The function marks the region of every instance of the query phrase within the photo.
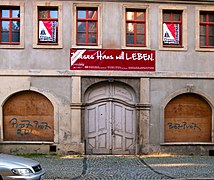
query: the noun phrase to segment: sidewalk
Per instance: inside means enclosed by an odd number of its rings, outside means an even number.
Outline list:
[[[62,158],[45,157],[47,158],[33,158],[41,162],[43,168],[47,170],[45,177],[45,179],[80,179],[85,180],[90,179],[117,179],[128,179],[126,180],[137,179],[141,180],[144,179],[210,179],[214,179],[214,157],[208,156],[172,156],[168,157],[150,156],[88,156],[80,157],[66,156]]]

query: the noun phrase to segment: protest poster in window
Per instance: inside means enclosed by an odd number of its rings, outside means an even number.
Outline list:
[[[180,43],[180,39],[179,24],[170,24],[164,23],[163,26],[163,43],[166,44],[170,44],[179,45]]]
[[[56,42],[56,30],[57,22],[55,21],[39,21],[39,41],[42,42]]]

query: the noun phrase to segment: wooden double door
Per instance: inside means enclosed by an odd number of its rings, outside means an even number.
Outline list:
[[[113,83],[109,83],[92,90],[88,98],[92,100],[86,107],[85,112],[85,125],[86,153],[89,154],[134,154],[135,150],[135,134],[136,114],[135,107],[129,103],[134,101],[133,91],[122,84]]]

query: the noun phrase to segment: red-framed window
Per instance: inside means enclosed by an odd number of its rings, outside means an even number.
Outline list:
[[[214,47],[214,12],[206,11],[201,11],[200,14],[200,47],[205,48]]]
[[[182,47],[182,11],[180,10],[163,10],[163,46],[170,47]]]
[[[20,7],[0,7],[0,43],[3,44],[14,44],[12,45],[20,44]]]
[[[94,8],[77,8],[77,16],[76,25],[77,29],[76,32],[77,32],[76,36],[77,45],[97,45],[98,43],[98,10],[95,6]]]
[[[146,10],[138,9],[126,9],[126,46],[146,46]]]
[[[58,44],[58,8],[56,7],[50,7],[52,8],[46,7],[38,7],[38,44]]]

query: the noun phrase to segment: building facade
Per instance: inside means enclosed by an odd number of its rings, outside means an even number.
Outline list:
[[[163,153],[212,155],[214,151],[214,139],[213,135],[214,123],[213,109],[214,105],[214,58],[214,1],[195,1],[171,0],[161,1],[157,0],[93,1],[52,0],[46,1],[20,0],[13,1],[3,0],[0,3],[0,93],[0,151],[10,153],[27,153],[100,154],[142,154]]]

